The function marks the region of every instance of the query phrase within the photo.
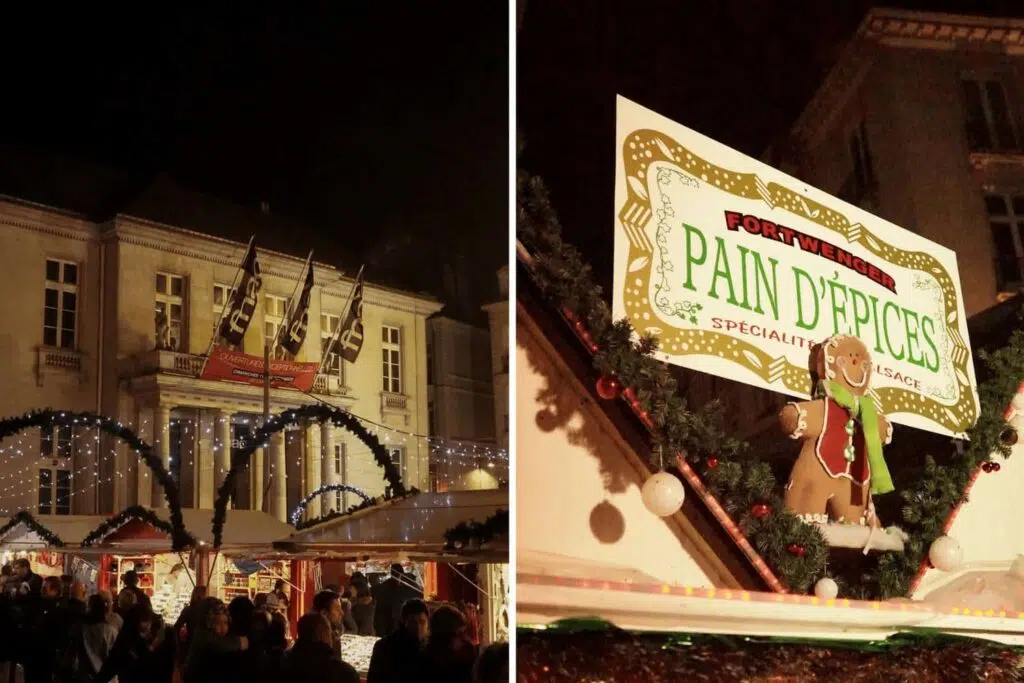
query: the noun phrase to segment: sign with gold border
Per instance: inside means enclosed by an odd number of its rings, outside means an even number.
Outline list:
[[[810,346],[838,333],[861,337],[872,355],[870,384],[874,400],[891,421],[943,434],[961,435],[976,421],[979,405],[955,253],[834,197],[619,96],[617,110],[616,208],[614,316],[628,318],[637,333],[652,333],[660,340],[658,356],[667,362],[790,395],[808,397],[812,390],[808,367]]]

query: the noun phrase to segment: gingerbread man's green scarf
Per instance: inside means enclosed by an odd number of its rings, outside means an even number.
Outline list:
[[[828,383],[829,394],[835,402],[852,413],[850,418],[860,421],[864,435],[871,475],[871,493],[877,495],[884,494],[893,491],[894,487],[884,456],[877,412],[873,400],[867,395],[856,397],[843,385],[831,380]]]

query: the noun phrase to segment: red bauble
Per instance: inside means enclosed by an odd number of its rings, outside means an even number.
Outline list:
[[[996,472],[1000,471],[1001,467],[1000,463],[996,462],[991,462],[990,465],[990,471],[995,472]]]
[[[595,386],[597,394],[603,399],[608,400],[613,400],[619,397],[622,390],[621,384],[615,376],[605,375],[598,379]]]
[[[981,467],[982,471],[987,472],[991,472],[992,470],[993,463],[990,461],[984,461],[981,465]]]
[[[718,466],[719,462],[716,457],[709,457],[706,462],[707,468],[710,469],[714,469]]]
[[[628,402],[632,405],[636,403],[637,400],[635,392],[632,387],[628,387],[623,390],[623,395]]]
[[[574,328],[577,332],[578,333],[582,335],[585,329],[583,324],[582,321],[577,320],[574,324]]]
[[[767,516],[771,513],[771,506],[767,504],[762,503],[758,503],[753,506],[751,511],[752,515],[756,518],[763,518]]]
[[[791,544],[787,547],[787,551],[794,555],[798,557],[803,557],[805,554],[805,548],[798,544]]]

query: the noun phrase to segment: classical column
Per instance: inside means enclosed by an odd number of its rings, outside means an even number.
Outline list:
[[[266,485],[264,478],[264,465],[266,449],[260,448],[252,453],[249,466],[250,486],[250,508],[254,510],[263,510],[264,505],[263,496]]]
[[[215,452],[215,474],[214,479],[215,483],[213,497],[215,501],[218,492],[230,468],[231,450],[231,424],[232,412],[222,409],[217,411],[215,419],[215,442],[214,446]]]
[[[202,409],[197,411],[194,466],[195,478],[195,492],[194,499],[196,508],[209,510],[213,508],[216,481],[215,440],[211,432],[216,425],[215,421],[211,425],[211,411]]]
[[[149,469],[137,454],[129,450],[127,455],[133,462],[136,474],[135,503],[139,505],[148,507],[152,505],[152,476]],[[138,407],[137,432],[140,438],[150,444],[154,443],[154,409]]]
[[[334,447],[335,449],[333,426],[330,422],[320,423],[321,461],[321,484],[329,484],[340,483],[335,474],[334,461]],[[321,508],[323,512],[329,512],[335,499],[334,495],[321,496],[322,501]]]
[[[270,439],[270,473],[272,477],[270,508],[270,513],[283,522],[287,522],[287,490],[286,481],[287,471],[284,430],[272,435]]]
[[[153,413],[153,429],[155,453],[159,458],[164,470],[170,472],[170,406],[165,404],[158,404]],[[164,490],[157,479],[150,472],[151,486],[151,499],[153,508],[163,508],[168,506]],[[147,473],[149,468],[140,463]]]
[[[315,424],[308,424],[305,429],[305,444],[304,462],[305,468],[305,489],[302,496],[308,495],[319,488],[321,484],[321,461],[320,432]],[[321,515],[321,496],[311,502],[307,508],[307,518],[313,518]]]

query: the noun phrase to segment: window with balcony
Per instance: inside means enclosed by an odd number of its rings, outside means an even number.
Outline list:
[[[45,264],[44,316],[44,333],[43,342],[44,346],[72,349],[76,347],[77,312],[79,269],[77,264],[48,258]]]
[[[990,78],[966,78],[962,81],[964,97],[966,135],[969,147],[972,152],[1017,151],[1019,147],[1016,128],[1004,87],[1000,81]]]
[[[1024,209],[1024,196],[1012,196],[990,195],[985,198],[993,244],[995,257],[995,271],[999,292],[1014,291],[1024,286]]]
[[[399,327],[382,326],[383,391],[398,394],[402,394],[401,375],[401,336]]]
[[[321,358],[325,359],[323,371],[327,376],[337,377],[340,384],[344,385],[344,363],[340,354],[336,352],[339,346],[336,340],[334,350],[328,355],[328,347],[337,332],[340,322],[340,317],[332,314],[321,314],[320,318],[321,326]]]
[[[285,298],[271,295],[265,295],[264,300],[265,306],[264,329],[264,342],[273,345],[276,339],[285,316],[287,302]]]
[[[158,316],[162,314],[166,318],[169,334],[168,346],[170,350],[184,350],[185,318],[185,280],[183,276],[164,273],[156,273],[156,296],[155,309]]]
[[[38,513],[42,514],[71,515],[71,494],[72,474],[70,469],[41,467],[38,471]]]

